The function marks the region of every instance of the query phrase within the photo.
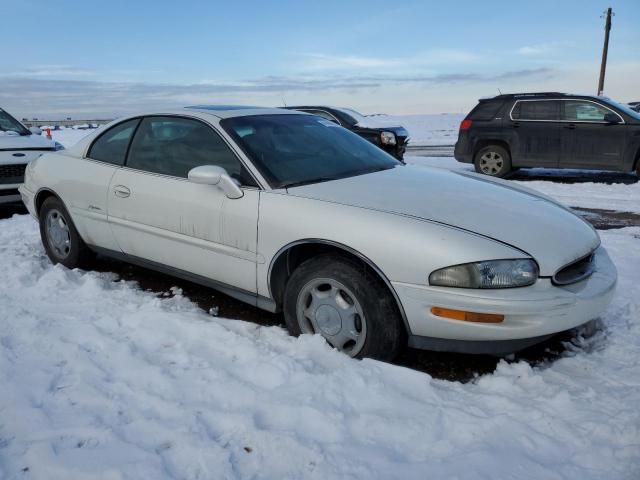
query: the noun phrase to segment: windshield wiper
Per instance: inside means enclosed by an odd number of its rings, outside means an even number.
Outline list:
[[[309,184],[318,183],[335,180],[344,177],[321,177],[317,178],[292,182],[287,182],[279,185],[279,188],[288,188],[306,185]]]

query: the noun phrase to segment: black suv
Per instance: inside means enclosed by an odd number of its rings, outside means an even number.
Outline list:
[[[389,127],[376,125],[376,119],[371,117],[366,117],[352,109],[321,106],[293,106],[291,107],[283,107],[292,110],[296,110],[317,115],[344,127],[350,130],[386,151],[402,161],[409,139],[409,134],[407,130],[401,126],[397,126]]]
[[[603,97],[554,93],[524,93],[503,95],[480,100],[478,104],[461,123],[454,155],[459,162],[473,163],[477,172],[493,176],[504,177],[514,168],[525,167],[574,168],[623,171],[635,171],[640,175],[640,114],[623,105]]]

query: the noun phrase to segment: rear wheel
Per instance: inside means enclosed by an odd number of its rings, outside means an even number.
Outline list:
[[[41,238],[47,254],[54,264],[60,263],[68,268],[87,267],[91,262],[93,255],[79,235],[64,204],[57,197],[49,197],[43,203],[39,213],[39,219]]]
[[[321,335],[335,348],[352,357],[360,358],[367,357],[388,361],[396,356],[402,344],[403,329],[394,300],[387,288],[378,278],[368,274],[357,262],[341,256],[332,254],[315,257],[302,263],[292,274],[286,286],[284,297],[284,314],[286,323],[290,333],[297,336],[304,333]]]
[[[509,152],[504,148],[498,145],[490,145],[479,150],[476,154],[474,160],[474,165],[477,172],[483,174],[503,178],[511,171],[511,160]]]

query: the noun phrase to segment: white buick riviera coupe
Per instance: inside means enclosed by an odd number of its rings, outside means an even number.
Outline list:
[[[31,214],[39,221],[43,244],[50,259],[69,268],[86,267],[93,253],[103,254],[209,286],[271,312],[282,311],[291,334],[321,334],[333,346],[351,356],[391,359],[403,345],[436,350],[499,354],[514,352],[595,318],[608,306],[616,285],[617,273],[595,230],[567,208],[529,189],[470,173],[406,165],[355,134],[321,117],[289,110],[223,106],[203,106],[121,118],[87,137],[70,149],[46,154],[30,162],[20,194]]]

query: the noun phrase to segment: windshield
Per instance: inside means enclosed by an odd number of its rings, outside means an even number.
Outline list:
[[[27,129],[19,122],[6,112],[0,108],[0,132],[12,132],[16,134],[23,135],[29,135],[32,133]]]
[[[629,116],[635,119],[640,120],[640,113],[633,110],[627,105],[618,102],[608,98],[602,98],[600,99],[613,106],[622,111]]]
[[[261,115],[230,118],[221,121],[221,125],[234,139],[274,188],[281,188],[332,180],[393,168],[402,164],[387,153],[355,134],[325,119],[309,115]]]

